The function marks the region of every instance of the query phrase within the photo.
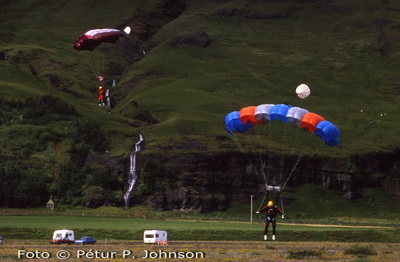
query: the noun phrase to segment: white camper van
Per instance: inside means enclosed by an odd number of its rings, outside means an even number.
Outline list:
[[[144,243],[149,243],[156,244],[160,242],[167,242],[167,233],[166,231],[158,230],[145,230],[144,233]]]
[[[58,230],[54,231],[53,235],[53,239],[49,242],[52,244],[61,244],[63,243],[72,244],[75,242],[74,239],[74,231],[65,229],[61,229],[63,230]]]

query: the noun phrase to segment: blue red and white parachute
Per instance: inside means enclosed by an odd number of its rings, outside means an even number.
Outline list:
[[[324,143],[332,147],[340,143],[339,137],[340,133],[339,129],[333,124],[321,116],[299,107],[294,107],[284,104],[261,104],[263,105],[245,107],[238,111],[234,111],[225,116],[225,121],[226,129],[229,134],[233,136],[233,132],[243,133],[250,128],[258,124],[265,124],[271,121],[279,120],[285,123],[293,123],[300,127],[313,133],[321,138]]]

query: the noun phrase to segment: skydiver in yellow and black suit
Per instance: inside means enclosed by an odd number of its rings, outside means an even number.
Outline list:
[[[272,229],[273,231],[272,240],[275,240],[276,238],[276,215],[278,214],[282,215],[282,218],[284,218],[284,215],[282,211],[278,207],[274,206],[274,205],[273,201],[269,201],[266,207],[265,205],[261,210],[256,212],[258,214],[261,212],[266,212],[266,220],[264,232],[264,240],[267,240],[268,229],[270,224],[272,223]]]

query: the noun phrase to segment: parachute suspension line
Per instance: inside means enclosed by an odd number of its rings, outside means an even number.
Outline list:
[[[244,142],[245,146],[242,146],[237,138],[236,139],[235,143],[237,142],[238,147],[241,148],[241,151],[247,153],[252,156],[252,161],[254,161],[256,165],[255,172],[265,184],[265,188],[267,188],[267,184],[265,174],[263,170],[265,165],[262,159],[260,154],[256,149],[254,145],[255,140],[254,137],[257,137],[256,132],[255,134],[253,129],[252,131],[254,132],[247,132],[242,134],[241,139],[242,137],[242,142]]]
[[[268,177],[266,173],[265,172],[265,167],[270,163],[266,162],[261,153],[260,148],[254,147],[252,147],[252,152],[257,163],[258,170],[260,177],[264,182],[265,190],[267,190],[268,184]],[[252,134],[255,138],[251,143],[250,140],[248,144],[250,144],[256,142],[260,145],[265,141],[265,137],[263,140],[262,132],[259,128],[255,127],[252,131],[254,131],[254,134]]]
[[[302,158],[307,150],[307,148],[304,148],[301,153],[298,157],[295,163],[288,176],[286,180],[283,184],[281,190],[284,190],[288,182],[294,173],[294,172],[296,169]]]
[[[295,139],[293,144],[292,142],[292,147],[290,153],[288,154],[289,162],[287,165],[288,167],[292,167],[292,168],[287,177],[284,183],[281,186],[283,187],[280,189],[284,190],[285,186],[289,180],[292,174],[299,162],[305,149],[301,150],[301,152],[299,156],[297,157],[297,161],[294,156],[296,155],[296,150],[300,149],[301,145],[300,144],[300,133],[301,128],[299,128],[299,131],[295,132]]]
[[[259,149],[257,153],[260,164],[260,174],[261,174],[264,181],[265,186],[265,190],[267,190],[269,178],[269,162],[268,155],[266,162],[263,158]],[[262,139],[261,131],[259,132],[257,132],[257,134],[258,144],[262,144],[262,143],[265,139],[266,138]],[[267,175],[265,172],[265,168],[267,165]],[[268,145],[269,147],[269,142]],[[269,153],[268,151],[267,154]],[[270,125],[269,126],[270,128]]]
[[[99,50],[95,50],[91,52],[94,53],[90,55],[91,65],[89,65],[91,68],[95,77],[99,76],[101,73],[103,68],[102,64],[103,60],[103,58]]]
[[[267,188],[267,179],[264,169],[265,171],[265,162],[262,157],[260,152],[256,149],[252,147],[251,146],[252,155],[253,153],[256,163],[257,168],[258,166],[258,171],[256,171],[264,183],[265,187],[265,191]],[[258,135],[256,135],[259,139],[260,139]],[[252,142],[250,141],[248,144],[249,144]]]
[[[96,60],[95,55],[92,55],[90,58],[89,67],[91,68],[92,74],[95,78],[96,77],[98,76],[100,72],[99,67],[97,62],[97,58]]]
[[[297,128],[299,129],[297,133],[296,131],[295,143],[293,145],[291,152],[292,156],[294,153],[295,149],[300,147],[300,134],[302,130],[301,128]]]
[[[257,175],[258,175],[264,180],[265,188],[267,188],[267,182],[265,177],[265,173],[263,172],[264,166],[264,165],[262,160],[260,156],[260,164],[261,166],[259,171],[258,169]],[[245,149],[240,142],[238,138],[234,135],[231,135],[232,139],[238,147],[239,148],[241,152],[245,152]],[[244,139],[249,141],[244,144],[248,145],[252,143],[251,142],[249,138],[250,134],[246,134],[248,133],[244,134],[243,135]],[[252,154],[256,155],[254,150],[253,150],[251,146],[250,150]]]
[[[283,138],[283,145],[281,157],[280,173],[279,182],[279,186],[282,186],[283,174],[284,166],[284,157],[286,145],[287,140],[286,137],[286,122],[284,123]]]
[[[260,211],[263,203],[264,203],[265,199],[268,195],[268,191],[264,196],[262,201],[261,202],[259,206],[258,211]]]
[[[260,153],[258,153],[258,158],[260,163],[259,170],[260,173],[262,178],[263,178],[265,186],[266,191],[267,189],[268,184],[266,175],[264,169],[265,171],[265,163],[263,159],[262,158]]]
[[[240,150],[241,151],[243,152],[244,151],[243,147],[240,142],[236,137],[236,136],[233,135],[231,136],[232,140],[233,140]]]
[[[289,173],[289,174],[286,179],[282,186],[282,190],[284,190],[288,182],[292,176],[301,160],[305,154],[306,152],[309,148],[310,139],[307,139],[305,144],[303,148],[300,152],[300,153],[295,161],[292,168]],[[294,154],[294,147],[292,150],[292,154]],[[296,141],[296,144],[298,144],[298,141]]]
[[[308,158],[304,162],[296,171],[298,171],[295,176],[299,175],[300,174],[300,170],[302,170],[307,164],[307,163],[313,159],[315,160],[319,158],[320,156],[321,155],[317,154],[318,150],[316,149],[314,153]],[[287,183],[288,185],[288,182],[290,182],[289,178],[286,183],[285,185],[285,187]],[[293,173],[295,173],[294,171]]]
[[[268,184],[268,181],[270,181],[270,175],[271,163],[270,159],[271,161],[271,145],[270,147],[271,142],[268,142],[267,153],[267,180],[266,180]],[[269,129],[268,132],[269,138],[268,136],[268,141],[270,141],[271,137],[272,128],[271,127],[271,123],[269,123],[268,128]]]
[[[103,69],[103,61],[104,63],[102,54],[99,49],[96,53],[95,57],[96,61],[97,65],[96,63],[97,68],[95,69],[97,69],[97,73],[96,77],[102,73]]]

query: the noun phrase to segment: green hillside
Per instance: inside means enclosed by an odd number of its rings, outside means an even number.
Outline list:
[[[138,138],[138,133],[143,134],[147,145],[143,158],[158,156],[162,161],[190,153],[215,156],[228,153],[292,150],[282,139],[279,122],[273,135],[265,135],[262,127],[258,138],[243,139],[239,148],[225,132],[224,116],[245,106],[286,103],[304,108],[321,115],[336,125],[341,131],[340,144],[332,149],[322,144],[316,136],[310,140],[321,158],[348,159],[357,155],[394,152],[400,145],[400,117],[398,113],[400,98],[399,54],[400,46],[400,1],[330,1],[182,0],[107,0],[67,1],[15,0],[4,3],[0,12],[0,93],[3,99],[2,107],[1,144],[0,155],[8,161],[2,166],[3,173],[12,176],[10,170],[18,167],[21,178],[30,173],[47,173],[44,184],[51,184],[49,191],[34,194],[46,194],[60,191],[54,183],[54,172],[63,172],[86,175],[87,191],[94,190],[96,177],[101,174],[104,185],[109,184],[106,172],[91,161],[91,167],[79,168],[79,161],[93,155],[125,158]],[[95,28],[123,28],[129,24],[134,32],[114,44],[101,44],[94,52],[73,50],[73,43],[80,34]],[[46,95],[56,96],[56,110],[71,106],[77,110],[62,117],[48,115],[45,110],[33,117],[28,114],[48,105],[46,101],[36,97]],[[113,108],[97,106],[97,75],[103,75],[110,90]],[[124,187],[124,163],[110,172],[117,182],[109,190],[114,192],[112,198],[122,198],[118,188]],[[311,96],[303,100],[296,97],[295,88],[304,82],[311,87]],[[37,106],[28,110],[27,104],[17,107],[18,103],[30,103],[33,98]],[[193,43],[179,41],[183,36],[198,40]],[[75,192],[65,202],[77,202]],[[87,136],[107,139],[104,144]],[[290,125],[287,132],[300,132]],[[87,176],[93,176],[93,182],[87,182]],[[339,164],[341,170],[349,171],[343,165]],[[112,78],[116,80],[116,85],[111,87]]]

